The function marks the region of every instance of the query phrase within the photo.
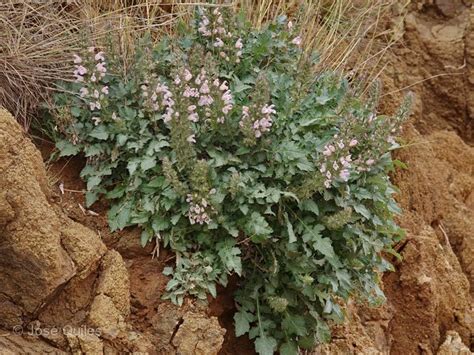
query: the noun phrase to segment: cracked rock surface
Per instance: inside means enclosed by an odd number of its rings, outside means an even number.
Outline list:
[[[133,352],[153,354],[167,353],[192,354],[194,350],[202,354],[217,354],[222,345],[225,330],[221,328],[216,318],[207,316],[201,307],[194,309],[192,305],[178,310],[174,319],[172,313],[166,313],[166,304],[159,299],[167,280],[161,274],[156,261],[151,259],[146,250],[137,248],[138,239],[132,232],[130,236],[124,236],[117,245],[128,256],[135,259],[124,259],[120,253],[108,247],[96,232],[72,219],[55,203],[40,153],[8,112],[0,108],[0,343],[0,354],[32,353],[115,354]],[[144,309],[157,326],[147,328],[147,318],[138,314]],[[139,279],[131,283],[130,275]]]

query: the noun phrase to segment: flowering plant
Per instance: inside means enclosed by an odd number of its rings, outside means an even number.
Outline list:
[[[395,253],[391,247],[403,234],[392,219],[399,210],[392,197],[394,191],[386,172],[394,166],[389,151],[397,147],[395,136],[407,114],[408,102],[393,116],[377,115],[377,90],[365,101],[356,95],[347,81],[332,72],[312,73],[314,56],[306,56],[301,49],[302,39],[296,27],[283,16],[260,30],[255,30],[240,17],[218,8],[199,8],[191,29],[174,39],[164,38],[154,46],[147,36],[138,44],[133,66],[126,69],[117,56],[107,56],[108,50],[90,47],[83,56],[74,57],[74,83],[63,83],[64,91],[56,96],[54,111],[58,128],[64,135],[56,142],[61,155],[83,154],[88,161],[81,174],[87,182],[87,204],[93,204],[100,195],[112,201],[108,216],[112,231],[136,224],[142,228],[142,245],[156,239],[176,253],[176,264],[163,270],[170,277],[166,297],[180,305],[187,294],[205,300],[208,293],[216,297],[216,284],[226,285],[230,274],[238,274],[240,286],[236,293],[235,331],[238,337],[248,332],[259,354],[296,354],[299,348],[309,348],[330,338],[328,322],[343,320],[342,302],[353,294],[377,303],[384,298],[378,284],[378,275],[391,267],[381,252]]]

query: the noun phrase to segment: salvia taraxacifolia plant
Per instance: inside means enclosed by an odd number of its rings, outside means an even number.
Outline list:
[[[127,69],[113,53],[117,48],[88,48],[74,57],[74,81],[62,83],[63,91],[55,97],[53,111],[61,136],[56,142],[61,155],[83,154],[88,160],[81,174],[87,183],[87,203],[91,206],[101,195],[110,201],[109,221],[112,231],[131,226],[140,226],[142,245],[155,240],[177,253],[175,263],[163,271],[170,276],[165,297],[180,305],[187,295],[206,301],[208,293],[216,297],[216,284],[227,285],[229,275],[237,274],[235,329],[237,337],[248,333],[259,354],[293,354],[330,339],[329,323],[343,320],[343,302],[353,295],[376,304],[384,299],[378,284],[379,273],[392,268],[383,256],[394,252],[391,246],[403,236],[393,217],[399,210],[392,197],[395,191],[387,174],[393,167],[390,151],[398,147],[396,136],[408,112],[409,99],[393,117],[377,113],[378,90],[365,100],[357,96],[343,76],[330,72],[313,73],[312,68],[317,55],[304,55],[299,29],[283,16],[258,31],[245,22],[244,17],[216,7],[196,9],[196,19],[176,38],[163,38],[154,45],[147,35],[137,43],[135,58]]]

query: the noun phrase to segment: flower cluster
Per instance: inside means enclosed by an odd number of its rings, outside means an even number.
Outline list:
[[[347,142],[336,135],[334,137],[334,141],[324,146],[323,156],[324,157],[319,169],[324,177],[324,185],[326,188],[330,188],[334,180],[338,178],[345,182],[349,181],[350,174],[350,170],[352,166],[352,155],[350,152],[351,148],[357,146],[358,142],[355,138]]]
[[[212,10],[205,8],[200,8],[200,17],[197,32],[201,35],[209,42],[209,47],[218,51],[219,56],[227,62],[230,62],[232,58],[236,63],[240,62],[242,56],[243,44],[242,38],[239,37],[228,28],[230,28],[229,23],[230,19],[225,17],[218,7]]]
[[[197,224],[209,224],[212,220],[210,216],[215,212],[214,208],[210,204],[206,198],[200,198],[195,194],[188,194],[186,200],[189,205],[188,217],[190,222],[192,225]],[[210,190],[209,194],[215,193],[215,190]]]
[[[273,123],[272,115],[276,114],[276,112],[273,105],[264,104],[263,106],[259,107],[255,105],[250,106],[242,106],[242,115],[239,124],[244,134],[248,134],[249,129],[255,138],[260,138],[262,134],[269,131]]]
[[[90,54],[91,58],[84,59],[75,53],[74,58],[75,69],[73,73],[76,83],[82,83],[83,85],[79,90],[79,96],[85,100],[88,100],[89,109],[93,112],[101,110],[103,101],[109,93],[109,87],[101,83],[101,80],[105,77],[107,70],[104,54],[102,51],[96,52],[96,47],[89,47],[88,51]],[[97,116],[92,116],[95,126],[101,122],[101,118]]]
[[[200,121],[206,122],[210,121],[214,121],[221,124],[225,122],[225,117],[230,113],[233,108],[233,97],[226,81],[222,81],[209,75],[208,71],[202,67],[198,74],[194,75],[186,68],[179,73],[175,75],[171,90],[175,93],[175,97],[177,104],[175,113],[175,101],[172,99],[173,95],[167,87],[162,84],[161,89],[164,94],[164,98],[163,103],[167,110],[164,116],[165,123],[171,121],[172,117],[185,117],[191,122],[196,123]],[[188,136],[188,142],[195,143],[195,136]]]

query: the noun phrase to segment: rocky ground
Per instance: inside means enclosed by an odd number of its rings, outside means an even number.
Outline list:
[[[85,210],[82,191],[84,186],[78,177],[83,162],[77,159],[61,161],[44,166],[51,147],[42,144],[37,148],[6,111],[0,110],[0,353],[114,353],[133,352],[173,354],[237,354],[252,353],[252,345],[248,340],[232,337],[232,288],[220,290],[218,298],[205,307],[189,301],[180,309],[160,299],[167,280],[160,272],[165,265],[174,261],[171,254],[152,245],[144,249],[139,246],[138,230],[130,230],[112,234],[108,231],[105,205],[94,207],[94,211]],[[315,349],[315,354],[468,354],[473,347],[474,315],[472,305],[472,288],[474,268],[474,52],[473,10],[466,0],[424,0],[393,8],[392,22],[399,25],[400,44],[392,48],[383,79],[384,87],[383,110],[390,111],[400,102],[403,93],[398,89],[409,87],[416,95],[413,117],[404,130],[404,147],[396,154],[409,168],[397,171],[393,177],[401,191],[397,198],[405,211],[399,222],[407,231],[407,239],[396,247],[403,257],[402,263],[395,261],[396,271],[382,276],[387,302],[381,308],[373,309],[352,302],[348,307],[348,323],[335,327],[333,342]],[[60,193],[59,185],[64,186],[64,194]]]

